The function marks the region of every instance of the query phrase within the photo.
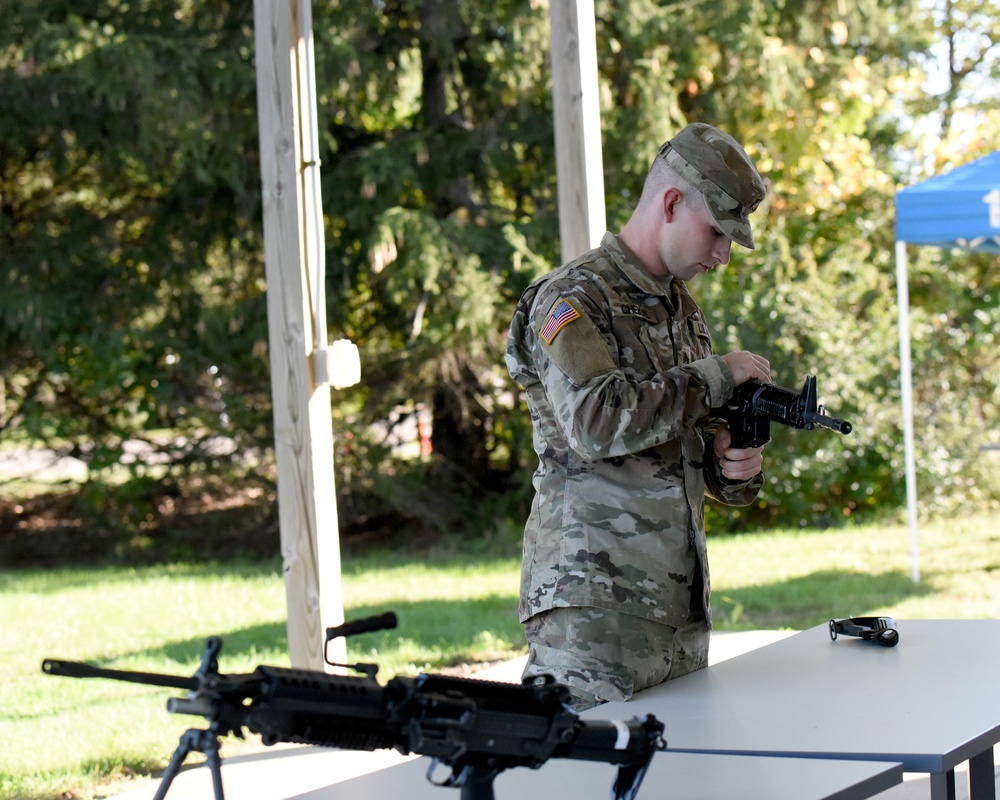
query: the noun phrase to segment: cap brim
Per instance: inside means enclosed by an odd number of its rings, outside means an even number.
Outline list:
[[[737,243],[748,249],[755,250],[755,243],[749,221],[745,220],[734,221],[734,230],[730,237]]]
[[[750,250],[755,250],[755,244],[750,223],[746,218],[740,217],[736,218],[726,217],[722,214],[717,214],[713,211],[712,215],[721,231],[735,242]]]

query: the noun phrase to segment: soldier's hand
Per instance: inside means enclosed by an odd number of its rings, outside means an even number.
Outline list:
[[[730,447],[732,439],[728,427],[723,425],[716,433],[714,441],[714,448],[724,477],[733,481],[745,481],[749,480],[761,472],[763,460],[762,453],[764,447],[739,449]]]
[[[731,352],[721,356],[733,373],[735,386],[751,379],[755,379],[765,382],[771,382],[769,361],[761,356],[744,350]]]

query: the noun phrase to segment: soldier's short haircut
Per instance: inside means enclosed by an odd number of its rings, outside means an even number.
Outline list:
[[[706,201],[704,193],[698,189],[688,180],[682,176],[662,158],[656,157],[653,162],[646,177],[639,203],[643,205],[670,188],[675,188],[682,192],[687,207],[696,211],[706,207]]]

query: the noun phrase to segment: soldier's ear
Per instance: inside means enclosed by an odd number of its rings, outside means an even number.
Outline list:
[[[670,188],[663,193],[662,200],[662,211],[663,221],[667,223],[672,222],[679,206],[683,201],[683,193],[679,190],[675,188]]]

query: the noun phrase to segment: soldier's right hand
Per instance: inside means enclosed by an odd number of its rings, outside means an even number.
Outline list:
[[[748,380],[755,379],[765,382],[771,382],[769,361],[766,359],[747,350],[731,352],[721,356],[733,374],[735,385],[739,385]]]

